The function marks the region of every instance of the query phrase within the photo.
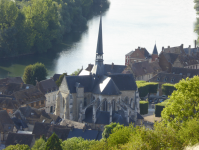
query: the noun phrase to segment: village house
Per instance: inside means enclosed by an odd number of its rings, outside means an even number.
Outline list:
[[[21,120],[27,124],[28,128],[25,130],[29,131],[33,131],[34,125],[36,122],[45,123],[58,124],[60,123],[62,119],[58,116],[53,114],[47,113],[46,114],[45,110],[38,110],[38,109],[27,106],[28,107],[21,107],[13,113],[13,118],[18,118],[16,119]]]
[[[11,96],[13,96],[19,103],[21,107],[26,107],[27,105],[31,107],[33,107],[37,109],[45,109],[46,98],[42,92],[40,91],[35,87],[33,87],[33,88],[21,90],[13,93]]]
[[[35,135],[33,134],[29,134],[13,133],[9,133],[7,139],[5,143],[5,147],[9,146],[10,145],[14,145],[18,144],[22,145],[23,144],[28,145],[31,149],[32,147],[35,143]]]
[[[6,140],[9,133],[10,132],[15,132],[15,128],[14,124],[12,120],[8,114],[6,110],[1,110],[0,113],[0,141],[4,141]]]
[[[162,71],[162,70],[159,65],[159,62],[158,61],[150,62],[148,61],[150,60],[136,63],[130,63],[123,72],[125,74],[133,74],[134,78],[137,80],[142,80],[147,81],[153,77],[153,76]]]
[[[5,85],[11,83],[15,83],[19,84],[24,83],[21,77],[7,77],[9,78],[0,79],[0,85]]]
[[[189,78],[193,78],[195,76],[199,75],[199,69],[195,69],[183,68],[174,67],[170,70],[172,71],[168,73],[171,73],[181,75],[183,75],[184,78],[189,77]]]
[[[37,82],[36,87],[44,94],[46,98],[46,102],[45,109],[47,113],[54,113],[55,109],[56,100],[56,96],[58,89],[58,87],[53,79],[52,77],[52,79],[42,80],[44,81]]]
[[[149,53],[146,49],[147,48],[143,48],[137,47],[139,48],[134,50],[136,51],[132,51],[125,55],[125,66],[127,66],[134,63],[141,62],[148,60],[152,61],[156,61],[157,58],[158,60],[158,53],[157,49],[156,44],[155,44],[152,55],[150,54]]]
[[[105,74],[104,66],[103,61],[103,55],[102,32],[102,21],[100,18],[100,24],[98,37],[98,41],[96,53],[96,59],[95,64],[89,72],[89,75],[69,76],[64,77],[60,86],[57,94],[55,114],[65,119],[69,119],[75,121],[83,122],[87,123],[85,119],[92,120],[92,129],[102,127],[97,122],[99,116],[98,114],[103,114],[99,117],[102,117],[104,112],[109,114],[109,120],[108,124],[113,122],[113,113],[118,114],[117,117],[122,117],[119,114],[124,114],[125,122],[130,123],[132,119],[135,123],[137,120],[137,113],[139,113],[139,95],[136,84],[134,78],[132,74]],[[91,109],[92,113],[87,113]]]
[[[179,82],[180,80],[184,79],[184,76],[182,75],[169,73],[161,72],[159,73],[149,80],[149,82],[155,82],[159,83],[158,90],[157,96],[158,95],[162,95],[162,84],[168,83],[173,84],[175,84]]]

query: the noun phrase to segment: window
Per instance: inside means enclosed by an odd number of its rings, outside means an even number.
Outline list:
[[[164,80],[166,83],[167,79],[166,76]]]
[[[63,100],[63,107],[64,109],[65,102],[64,97]]]
[[[53,113],[53,106],[51,106],[50,109],[50,113]]]
[[[48,96],[48,102],[50,102],[50,96]]]
[[[39,101],[37,101],[36,104],[36,106],[39,106]]]
[[[171,79],[171,82],[175,81],[173,80],[175,79]]]
[[[31,103],[31,107],[34,107],[34,103]]]
[[[157,80],[158,81],[161,79],[158,77]]]
[[[41,104],[44,104],[44,100],[43,101],[42,99]]]
[[[8,126],[9,131],[11,128],[11,126]]]

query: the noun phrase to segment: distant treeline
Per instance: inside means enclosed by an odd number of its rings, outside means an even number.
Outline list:
[[[109,2],[106,0],[11,0],[0,0],[0,58],[5,57],[11,57],[25,54],[46,52],[50,48],[51,48],[53,43],[57,43],[61,42],[64,34],[71,32],[80,31],[86,27],[87,23],[87,19],[96,12],[103,11],[102,6],[109,7]]]

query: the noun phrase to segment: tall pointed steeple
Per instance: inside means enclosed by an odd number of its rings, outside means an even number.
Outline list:
[[[103,58],[103,47],[102,32],[102,18],[100,15],[100,19],[99,30],[98,37],[97,46],[96,53],[95,66],[94,64],[92,71],[91,69],[91,73],[97,75],[97,76],[101,76],[104,75],[104,71]]]
[[[152,54],[157,54],[158,56],[158,53],[157,48],[155,43],[154,49]]]

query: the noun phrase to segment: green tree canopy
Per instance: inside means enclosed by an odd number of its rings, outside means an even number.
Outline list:
[[[177,128],[182,124],[186,123],[187,120],[195,118],[199,118],[199,86],[198,88],[199,82],[199,77],[197,76],[192,77],[194,78],[187,78],[185,81],[184,79],[179,82],[179,83],[175,85],[175,87],[177,90],[173,92],[165,108],[163,109],[162,114],[162,118],[165,123],[174,127]]]
[[[54,132],[49,139],[47,141],[45,148],[45,150],[62,150],[61,143],[61,142],[58,137]]]
[[[44,139],[43,140],[43,135],[42,138],[39,139],[35,141],[35,143],[31,149],[32,150],[44,150],[46,145],[46,143]]]
[[[77,76],[79,74],[80,70],[81,69],[78,69],[71,74],[72,75]]]
[[[30,150],[29,146],[27,145],[23,145],[25,144],[21,145],[17,144],[18,145],[11,145],[5,148],[5,150]]]
[[[36,64],[26,66],[25,70],[24,68],[23,81],[27,84],[31,84],[36,85],[36,79],[39,83],[39,81],[44,80],[45,80],[48,74],[47,75],[47,70],[44,64],[40,63],[34,63]]]
[[[119,128],[123,128],[125,126],[118,124],[120,123],[112,123],[114,122],[110,123],[110,124],[105,126],[104,129],[103,134],[102,132],[102,137],[106,139],[107,139],[112,132],[115,132],[113,131]]]
[[[57,86],[59,87],[60,86],[62,81],[65,75],[66,77],[67,75],[67,73],[63,73],[56,82]]]

